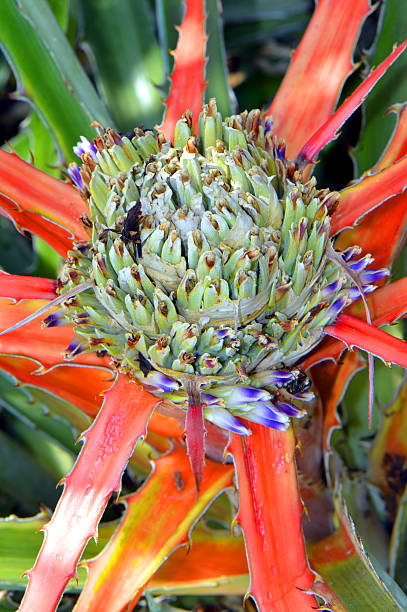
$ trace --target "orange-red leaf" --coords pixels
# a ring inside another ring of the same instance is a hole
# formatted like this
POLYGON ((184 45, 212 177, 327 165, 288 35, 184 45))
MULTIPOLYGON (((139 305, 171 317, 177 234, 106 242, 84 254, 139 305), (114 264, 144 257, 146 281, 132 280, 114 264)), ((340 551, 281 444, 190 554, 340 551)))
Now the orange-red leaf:
MULTIPOLYGON (((63 361, 63 352, 69 345, 73 337, 73 326, 69 325, 58 327, 41 328, 41 319, 36 319, 16 330, 0 336, 0 353, 6 354, 27 356, 37 360, 47 367, 54 365, 63 361)), ((23 300, 16 304, 7 298, 0 299, 0 331, 8 328, 36 311, 46 303, 44 300, 23 300)), ((97 357, 95 353, 81 353, 76 357, 75 362, 88 364, 105 365, 107 362, 97 357)))
POLYGON ((374 169, 375 173, 385 168, 407 155, 407 104, 395 105, 389 110, 397 113, 397 122, 396 127, 388 145, 383 155, 374 169))
POLYGON ((406 41, 395 48, 391 54, 375 69, 370 74, 362 83, 341 105, 337 110, 311 137, 303 146, 298 156, 302 160, 309 163, 314 161, 318 154, 325 145, 337 137, 339 129, 345 122, 362 103, 368 94, 377 82, 386 72, 391 65, 405 49, 407 45, 406 41))
POLYGON ((220 585, 223 592, 230 592, 227 585, 231 579, 240 577, 243 588, 247 588, 249 581, 245 547, 243 537, 210 534, 198 528, 192 533, 192 545, 189 550, 185 547, 178 548, 164 563, 153 576, 148 585, 149 590, 179 590, 186 586, 189 590, 195 588, 203 588, 208 585, 220 585))
POLYGON ((11 374, 21 383, 40 388, 47 391, 60 398, 69 401, 79 408, 90 417, 96 417, 102 403, 102 398, 100 394, 111 386, 113 373, 106 368, 72 364, 60 364, 42 373, 40 364, 32 359, 24 357, 17 357, 0 355, 0 368, 11 374), (86 379, 86 386, 82 383, 86 379))
POLYGON ((14 153, 10 153, 0 150, 0 183, 1 205, 15 221, 18 227, 37 233, 42 232, 44 237, 49 243, 51 238, 66 240, 72 235, 79 239, 87 240, 88 237, 80 221, 80 215, 88 213, 87 205, 82 199, 77 191, 69 184, 56 179, 25 162, 14 153))
POLYGON ((322 125, 330 116, 334 108, 344 81, 354 67, 352 60, 353 49, 358 37, 361 26, 370 9, 368 0, 320 0, 303 38, 293 57, 291 64, 282 84, 267 113, 273 116, 277 136, 286 140, 288 157, 294 158, 307 140, 314 134, 316 126, 322 125))
POLYGON ((163 122, 158 128, 168 140, 173 141, 176 122, 180 119, 184 112, 189 109, 193 113, 195 133, 198 133, 198 116, 202 108, 204 91, 206 87, 205 76, 205 53, 206 45, 204 0, 185 0, 186 7, 184 19, 179 29, 179 37, 177 46, 174 52, 174 68, 171 78, 170 92, 166 104, 166 109, 163 122))
POLYGON ((308 568, 301 526, 302 506, 299 494, 294 454, 295 450, 295 439, 291 429, 286 432, 282 432, 250 422, 251 436, 239 436, 233 433, 229 449, 235 461, 240 499, 239 512, 237 518, 243 529, 250 568, 251 582, 249 593, 256 601, 260 611, 286 612, 288 610, 313 610, 317 605, 314 597, 303 592, 312 586, 314 576, 308 568))
POLYGON ((174 549, 187 541, 189 530, 208 505, 223 489, 232 485, 233 468, 208 460, 204 472, 199 498, 196 499, 195 483, 185 449, 177 445, 172 452, 156 461, 154 472, 142 488, 135 494, 127 497, 127 512, 122 524, 109 544, 100 555, 86 564, 89 570, 88 579, 76 606, 76 612, 105 609, 114 612, 124 610, 127 605, 141 594, 142 588, 161 564, 174 549))
MULTIPOLYGON (((404 278, 382 287, 377 290, 368 296, 368 303, 373 322, 376 327, 394 323, 407 314, 407 277, 404 278)), ((359 301, 351 306, 346 312, 363 320, 364 316, 364 305, 359 301)))
POLYGON ((24 299, 42 299, 51 300, 56 297, 56 281, 46 278, 41 278, 29 276, 23 276, 8 274, 4 271, 0 271, 0 296, 12 298, 17 300, 24 299))
MULTIPOLYGON (((373 325, 377 327, 394 323, 400 318, 404 316, 407 311, 407 277, 380 288, 372 294, 367 297, 367 299, 372 318, 373 325)), ((338 360, 345 349, 343 342, 330 337, 326 337, 317 348, 308 355, 301 363, 301 367, 306 370, 311 367, 325 360, 329 359, 338 360)), ((362 302, 357 302, 350 306, 346 311, 358 317, 365 318, 365 310, 362 302)))
POLYGON ((381 358, 388 363, 396 363, 407 368, 407 343, 377 328, 351 316, 344 314, 340 314, 335 323, 324 328, 324 333, 344 342, 350 347, 355 346, 381 358))
POLYGON ((325 452, 330 451, 330 438, 335 427, 340 427, 340 423, 338 419, 336 410, 351 379, 365 365, 358 352, 353 352, 347 351, 339 364, 325 361, 312 369, 312 378, 318 390, 323 406, 323 447, 325 452))
POLYGON ((12 221, 17 229, 22 233, 25 231, 31 232, 46 242, 59 254, 63 257, 66 257, 67 251, 72 248, 73 234, 61 226, 41 215, 35 212, 23 210, 12 200, 0 194, 0 213, 12 221))
POLYGON ((97 534, 97 525, 112 491, 120 489, 121 475, 138 439, 145 434, 146 424, 157 400, 138 385, 131 383, 127 377, 121 375, 113 388, 105 393, 106 400, 97 418, 91 427, 83 436, 85 443, 72 471, 65 480, 65 488, 51 520, 44 529, 44 541, 34 567, 29 573, 29 584, 21 604, 20 612, 53 612, 68 581, 74 576, 76 566, 89 538, 97 534))
POLYGON ((407 226, 407 194, 403 193, 390 199, 363 217, 356 228, 344 230, 336 240, 335 245, 337 249, 344 250, 350 246, 357 244, 362 247, 363 251, 371 253, 375 259, 375 268, 389 267, 397 255, 405 237, 407 226))
POLYGON ((405 383, 400 390, 395 400, 383 416, 382 426, 375 439, 370 452, 369 471, 369 480, 384 490, 387 495, 403 494, 404 486, 402 472, 407 461, 407 386, 405 383))
MULTIPOLYGON (((331 233, 334 234, 344 229, 344 228, 353 226, 357 220, 393 196, 402 192, 407 187, 407 156, 387 168, 375 174, 367 174, 357 183, 342 191, 339 208, 334 214, 332 218, 331 233)), ((387 216, 392 217, 392 211, 387 208, 387 216)), ((406 199, 403 200, 406 207, 406 199)))

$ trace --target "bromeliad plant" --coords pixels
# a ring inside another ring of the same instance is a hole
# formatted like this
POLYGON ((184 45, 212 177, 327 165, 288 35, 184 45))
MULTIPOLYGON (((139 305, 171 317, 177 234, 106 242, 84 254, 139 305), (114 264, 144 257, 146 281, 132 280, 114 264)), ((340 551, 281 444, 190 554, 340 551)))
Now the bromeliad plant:
MULTIPOLYGON (((156 457, 154 471, 144 485, 126 497, 126 514, 100 555, 85 562, 89 575, 74 610, 132 610, 146 586, 154 593, 216 583, 220 593, 245 590, 237 578, 246 572, 242 540, 197 528, 189 557, 174 553, 156 573, 167 557, 188 538, 189 531, 211 502, 234 483, 239 494, 237 521, 243 531, 250 575, 249 593, 259 610, 313 610, 323 601, 332 610, 356 609, 347 584, 353 560, 367 587, 361 605, 392 609, 405 600, 378 579, 355 534, 353 524, 341 505, 337 473, 331 461, 331 429, 339 423, 334 412, 349 377, 362 366, 358 353, 347 352, 340 365, 318 366, 321 361, 339 357, 347 344, 369 352, 369 413, 373 403, 373 356, 406 367, 406 343, 377 327, 398 320, 407 310, 405 279, 377 288, 401 243, 407 221, 406 202, 402 192, 406 183, 406 121, 404 108, 398 109, 398 126, 380 163, 357 183, 338 193, 320 187, 311 175, 318 155, 407 46, 401 43, 333 113, 342 84, 352 67, 351 57, 361 24, 371 10, 367 1, 337 3, 321 0, 271 107, 223 117, 213 97, 204 105, 207 28, 213 21, 215 6, 208 2, 208 18, 202 0, 187 0, 174 58, 174 67, 163 123, 153 131, 138 128, 125 136, 112 129, 105 110, 92 108, 95 134, 81 137, 73 150, 83 164, 71 163, 67 169, 73 186, 50 177, 10 153, 0 152, 1 207, 20 229, 33 231, 65 258, 56 281, 3 274, 0 279, 3 300, 0 367, 26 385, 40 387, 73 404, 95 421, 81 437, 83 445, 49 524, 37 518, 46 533, 19 610, 54 610, 101 518, 111 494, 119 489, 126 462, 145 470, 146 457, 135 444, 144 435, 156 457), (329 535, 319 526, 306 553, 301 527, 302 509, 299 486, 305 505, 332 514, 328 498, 304 478, 299 484, 295 461, 296 438, 303 442, 304 457, 319 456, 321 417, 327 479, 333 487, 338 528, 329 535), (312 366, 322 417, 305 371, 312 366), (208 567, 208 559, 219 547, 217 567, 208 567), (355 233, 339 233, 363 217, 355 233), (338 585, 335 573, 342 571, 347 578, 338 585), (338 30, 337 20, 347 18, 347 27, 338 30), (62 351, 70 364, 60 363, 62 351)), ((21 28, 47 23, 66 44, 44 1, 42 17, 31 2, 5 2, 7 22, 21 28)), ((88 83, 67 46, 68 61, 55 66, 60 78, 73 79, 72 91, 86 103, 88 83)), ((23 59, 4 31, 2 43, 22 80, 28 79, 23 59)), ((31 95, 52 129, 55 112, 33 88, 31 95)), ((54 135, 69 160, 70 129, 64 124, 54 135)), ((46 43, 43 56, 52 61, 46 43)))

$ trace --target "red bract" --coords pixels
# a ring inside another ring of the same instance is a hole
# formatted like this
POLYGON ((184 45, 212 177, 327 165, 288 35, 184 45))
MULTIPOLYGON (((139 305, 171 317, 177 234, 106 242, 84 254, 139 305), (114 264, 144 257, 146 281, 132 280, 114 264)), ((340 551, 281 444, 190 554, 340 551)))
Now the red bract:
MULTIPOLYGON (((202 475, 197 468, 197 499, 182 441, 182 412, 163 405, 147 424, 158 399, 122 374, 109 392, 112 378, 108 360, 88 353, 78 354, 71 364, 62 363, 61 354, 72 340, 72 326, 41 328, 38 320, 0 337, 0 366, 25 384, 39 386, 73 403, 95 422, 82 438, 84 446, 70 475, 64 480, 64 490, 51 522, 46 526, 43 546, 29 577, 29 583, 20 610, 40 612, 53 611, 75 569, 88 539, 97 534, 97 525, 112 491, 120 491, 120 478, 135 445, 147 426, 163 451, 162 434, 178 438, 176 447, 156 463, 156 470, 142 489, 127 499, 127 514, 113 540, 100 556, 89 564, 89 581, 78 603, 78 610, 122 610, 133 603, 164 559, 187 538, 192 524, 221 491, 232 486, 232 467, 220 465, 226 440, 219 430, 206 424, 208 458, 202 475), (169 520, 150 515, 152 511, 168 512, 169 520), (106 580, 117 581, 117 590, 106 580), (102 392, 107 396, 100 409, 102 392)), ((251 424, 252 436, 233 435, 229 450, 234 459, 240 500, 237 518, 244 532, 251 580, 249 592, 261 610, 312 610, 318 606, 312 591, 314 577, 309 567, 301 530, 302 509, 295 469, 295 440, 292 428, 286 433, 251 424)), ((321 0, 279 92, 266 115, 273 115, 277 137, 286 140, 288 157, 298 156, 302 164, 310 163, 362 101, 365 95, 405 48, 407 43, 400 44, 333 115, 333 110, 345 78, 353 68, 352 53, 361 25, 369 12, 368 0, 321 0)), ((348 230, 336 238, 343 247, 359 243, 383 265, 390 265, 403 240, 407 219, 405 194, 407 117, 403 108, 393 140, 379 165, 342 193, 340 206, 333 218, 333 235, 360 221, 356 231, 348 230), (389 217, 382 210, 391 210, 389 217)), ((3 214, 13 219, 18 228, 35 232, 65 257, 73 241, 88 239, 81 218, 90 212, 72 186, 52 178, 20 160, 14 153, 0 152, 0 193, 3 214)), ((387 361, 407 365, 406 344, 374 326, 392 323, 407 313, 406 279, 382 288, 368 298, 374 324, 364 323, 365 315, 357 304, 324 331, 337 340, 326 339, 302 364, 305 369, 329 358, 338 358, 347 345, 359 347, 387 361)), ((200 111, 205 84, 205 30, 204 3, 200 0, 189 0, 175 55, 175 65, 162 131, 171 139, 176 122, 185 110, 200 111)), ((55 296, 55 282, 1 274, 0 283, 0 315, 0 327, 4 329, 22 319, 55 296)), ((328 450, 328 433, 337 423, 335 407, 350 376, 362 366, 358 354, 348 354, 343 364, 320 367, 315 376, 326 410, 323 423, 325 446, 328 450)), ((191 460, 202 466, 200 442, 190 445, 191 460)), ((233 555, 242 550, 229 542, 231 575, 245 564, 232 565, 233 555)), ((199 582, 201 567, 190 559, 191 582, 199 582)), ((176 571, 168 577, 165 564, 153 581, 178 579, 176 571)), ((318 571, 322 563, 319 557, 312 568, 318 571)))

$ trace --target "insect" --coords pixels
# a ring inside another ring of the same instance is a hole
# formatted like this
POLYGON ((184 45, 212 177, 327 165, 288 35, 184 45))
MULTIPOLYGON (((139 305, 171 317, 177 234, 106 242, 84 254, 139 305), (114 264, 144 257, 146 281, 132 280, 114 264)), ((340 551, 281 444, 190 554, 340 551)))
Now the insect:
POLYGON ((128 212, 121 231, 111 228, 107 228, 100 234, 99 238, 102 239, 109 231, 120 234, 120 237, 126 246, 130 243, 135 245, 135 252, 136 258, 142 258, 142 249, 140 233, 140 224, 143 217, 141 209, 141 203, 139 200, 128 212))
POLYGON ((301 370, 298 368, 295 374, 297 374, 295 379, 291 381, 284 387, 289 393, 294 395, 300 393, 307 391, 311 386, 311 382, 307 375, 301 370))

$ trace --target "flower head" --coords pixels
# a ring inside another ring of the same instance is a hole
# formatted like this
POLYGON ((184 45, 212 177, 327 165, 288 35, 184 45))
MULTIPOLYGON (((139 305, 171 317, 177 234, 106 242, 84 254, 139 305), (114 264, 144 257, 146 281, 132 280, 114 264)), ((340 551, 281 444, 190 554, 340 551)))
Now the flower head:
POLYGON ((93 143, 77 145, 84 166, 72 168, 71 177, 90 207, 89 242, 71 250, 60 278, 61 294, 93 278, 94 286, 63 304, 66 316, 75 325, 76 333, 86 340, 90 348, 108 352, 117 368, 144 383, 152 392, 188 407, 195 396, 204 406, 205 417, 219 425, 236 432, 236 416, 285 430, 291 417, 305 414, 291 403, 295 399, 309 399, 313 394, 289 393, 287 386, 298 377, 298 370, 292 366, 320 341, 325 326, 331 324, 341 311, 384 274, 364 269, 373 261, 370 256, 360 257, 360 248, 336 254, 329 239, 330 217, 337 207, 339 194, 317 188, 315 179, 306 180, 294 163, 286 160, 284 150, 273 135, 269 119, 264 126, 260 110, 252 110, 223 120, 213 99, 199 115, 199 137, 194 137, 191 113, 187 112, 177 124, 173 144, 161 134, 136 129, 132 140, 111 130, 102 131, 93 143), (219 402, 205 401, 207 397, 221 398, 219 402), (235 419, 225 418, 225 408, 235 419))

